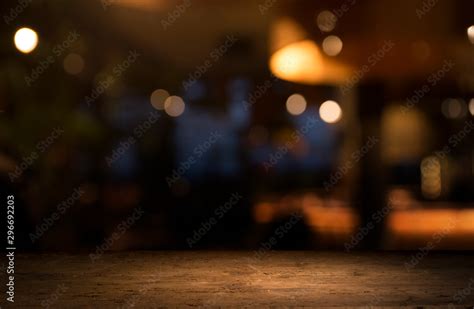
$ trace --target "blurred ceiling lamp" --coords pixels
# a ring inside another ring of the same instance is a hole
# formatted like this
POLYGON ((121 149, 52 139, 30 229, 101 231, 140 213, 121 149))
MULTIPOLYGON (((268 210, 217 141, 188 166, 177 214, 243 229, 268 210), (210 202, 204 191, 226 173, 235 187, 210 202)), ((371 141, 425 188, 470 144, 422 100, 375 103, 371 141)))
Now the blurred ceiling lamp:
POLYGON ((33 30, 29 28, 22 28, 18 30, 17 30, 14 37, 14 43, 16 47, 20 52, 25 53, 29 53, 35 49, 38 43, 38 38, 37 33, 33 30))
POLYGON ((308 38, 306 31, 291 18, 285 17, 277 21, 273 26, 271 33, 271 44, 270 49, 273 53, 270 58, 269 64, 271 72, 277 77, 285 80, 298 83, 314 85, 319 84, 342 84, 350 75, 351 71, 349 67, 323 55, 320 49, 314 41, 308 38))

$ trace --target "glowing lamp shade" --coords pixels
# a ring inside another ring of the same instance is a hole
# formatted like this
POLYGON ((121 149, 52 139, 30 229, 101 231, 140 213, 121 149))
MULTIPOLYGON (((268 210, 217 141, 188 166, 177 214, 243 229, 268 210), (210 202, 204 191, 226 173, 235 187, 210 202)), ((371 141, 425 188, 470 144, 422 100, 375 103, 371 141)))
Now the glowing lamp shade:
POLYGON ((15 46, 20 52, 25 53, 29 53, 35 49, 38 43, 38 38, 37 33, 33 30, 29 28, 22 28, 18 30, 17 30, 14 37, 14 42, 15 46))
POLYGON ((322 120, 327 123, 335 123, 339 121, 341 119, 342 115, 342 111, 338 103, 334 101, 330 100, 326 101, 320 106, 319 113, 322 120))
MULTIPOLYGON (((312 85, 321 84, 333 84, 337 85, 341 84, 350 77, 351 68, 335 60, 325 56, 315 42, 307 37, 304 31, 297 23, 290 19, 284 18, 283 20, 276 23, 273 29, 272 33, 270 50, 273 51, 269 61, 269 66, 272 73, 278 78, 292 82, 312 85)), ((338 51, 333 51, 334 55, 340 52, 341 46, 338 51)))

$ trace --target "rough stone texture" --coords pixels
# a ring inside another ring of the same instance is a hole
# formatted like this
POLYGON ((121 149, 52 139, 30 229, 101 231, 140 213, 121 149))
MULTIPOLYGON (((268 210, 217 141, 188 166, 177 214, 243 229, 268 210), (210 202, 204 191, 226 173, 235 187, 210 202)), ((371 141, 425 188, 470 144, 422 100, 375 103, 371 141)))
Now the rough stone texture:
POLYGON ((353 253, 319 252, 268 252, 260 259, 255 258, 255 252, 202 251, 194 252, 178 252, 135 252, 106 254, 93 263, 87 255, 29 254, 18 255, 16 259, 16 308, 38 308, 42 305, 49 305, 53 308, 96 308, 123 307, 145 308, 168 307, 231 306, 235 307, 274 306, 343 307, 415 306, 447 308, 451 302, 462 308, 474 308, 474 255, 470 253, 449 254, 431 252, 408 272, 403 264, 410 260, 412 253, 353 253), (464 291, 459 304, 455 294, 464 291))

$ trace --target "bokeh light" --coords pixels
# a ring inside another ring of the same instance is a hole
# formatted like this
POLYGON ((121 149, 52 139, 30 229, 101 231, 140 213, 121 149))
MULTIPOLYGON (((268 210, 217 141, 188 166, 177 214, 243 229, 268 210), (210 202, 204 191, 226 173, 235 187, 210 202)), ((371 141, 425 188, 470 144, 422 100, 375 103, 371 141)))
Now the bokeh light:
POLYGON ((37 33, 33 30, 29 28, 22 28, 18 30, 17 30, 14 37, 14 43, 16 47, 20 52, 25 53, 29 53, 35 49, 38 43, 38 38, 37 33))
POLYGON ((335 27, 336 26, 337 18, 332 12, 326 10, 319 13, 316 19, 317 24, 320 30, 324 32, 328 32, 332 31, 335 27))
POLYGON ((298 115, 302 114, 305 110, 307 104, 305 98, 300 94, 293 94, 287 99, 286 103, 286 107, 288 112, 293 115, 298 115))
POLYGON ((397 164, 397 162, 414 162, 424 155, 430 150, 430 146, 433 139, 433 132, 429 118, 424 112, 416 107, 413 107, 405 111, 400 106, 397 102, 392 102, 396 104, 389 104, 382 113, 381 124, 381 138, 380 138, 382 157, 385 162, 392 164, 397 164))
POLYGON ((176 117, 180 116, 184 111, 185 107, 185 104, 182 98, 178 96, 170 96, 165 100, 164 107, 165 111, 169 116, 176 117))
POLYGON ((474 44, 474 25, 471 25, 471 26, 467 28, 467 34, 469 39, 472 44, 474 44))
POLYGON ((421 170, 421 189, 424 196, 431 199, 434 199, 440 196, 441 192, 441 166, 440 162, 438 158, 434 156, 430 156, 422 160, 420 168, 421 170))
POLYGON ((469 110, 472 116, 473 115, 474 117, 474 98, 472 98, 469 103, 469 110))
POLYGON ((70 53, 64 58, 63 63, 64 70, 68 73, 74 75, 78 74, 83 71, 84 65, 84 60, 81 55, 73 53, 70 53))
POLYGON ((445 117, 451 119, 461 118, 465 116, 467 113, 467 108, 465 103, 463 100, 454 98, 450 98, 445 100, 442 104, 442 112, 445 117))
POLYGON ((330 100, 326 100, 320 107, 319 112, 321 119, 327 123, 333 123, 337 122, 341 119, 342 115, 342 111, 338 103, 334 101, 330 100))
POLYGON ((157 90, 153 91, 150 97, 150 100, 153 107, 158 110, 163 110, 165 107, 165 103, 166 99, 170 96, 168 92, 169 91, 167 91, 163 89, 155 89, 157 90))
POLYGON ((343 46, 342 40, 339 37, 333 35, 326 37, 323 41, 322 46, 323 50, 326 54, 330 56, 334 56, 338 55, 341 51, 343 46))

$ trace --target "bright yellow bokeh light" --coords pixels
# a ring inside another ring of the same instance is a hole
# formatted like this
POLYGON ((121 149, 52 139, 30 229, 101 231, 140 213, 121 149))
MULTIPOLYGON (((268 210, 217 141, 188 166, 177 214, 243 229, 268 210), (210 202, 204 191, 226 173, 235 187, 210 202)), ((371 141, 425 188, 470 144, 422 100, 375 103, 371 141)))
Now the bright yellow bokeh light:
POLYGON ((169 116, 176 117, 180 116, 184 111, 185 109, 185 104, 182 98, 178 96, 170 96, 165 100, 164 107, 165 111, 169 116))
POLYGON ((307 104, 305 99, 302 95, 298 94, 293 94, 287 99, 286 103, 286 107, 288 112, 293 115, 298 115, 302 114, 305 110, 307 104))
POLYGON ((342 115, 342 111, 338 103, 334 101, 330 100, 328 100, 323 103, 320 107, 319 112, 321 119, 327 123, 333 123, 337 122, 341 119, 342 115))
POLYGON ((165 106, 165 100, 170 96, 168 92, 169 91, 167 91, 163 89, 156 89, 151 95, 150 99, 151 103, 154 108, 159 110, 163 110, 165 106))
POLYGON ((20 52, 25 53, 29 53, 35 49, 38 43, 38 38, 37 33, 33 30, 29 28, 22 28, 18 30, 17 30, 14 37, 14 43, 16 47, 20 52))
POLYGON ((342 40, 338 37, 334 35, 333 35, 326 37, 323 41, 322 46, 323 50, 326 54, 330 56, 334 56, 338 55, 341 51, 343 46, 343 44, 342 40))

